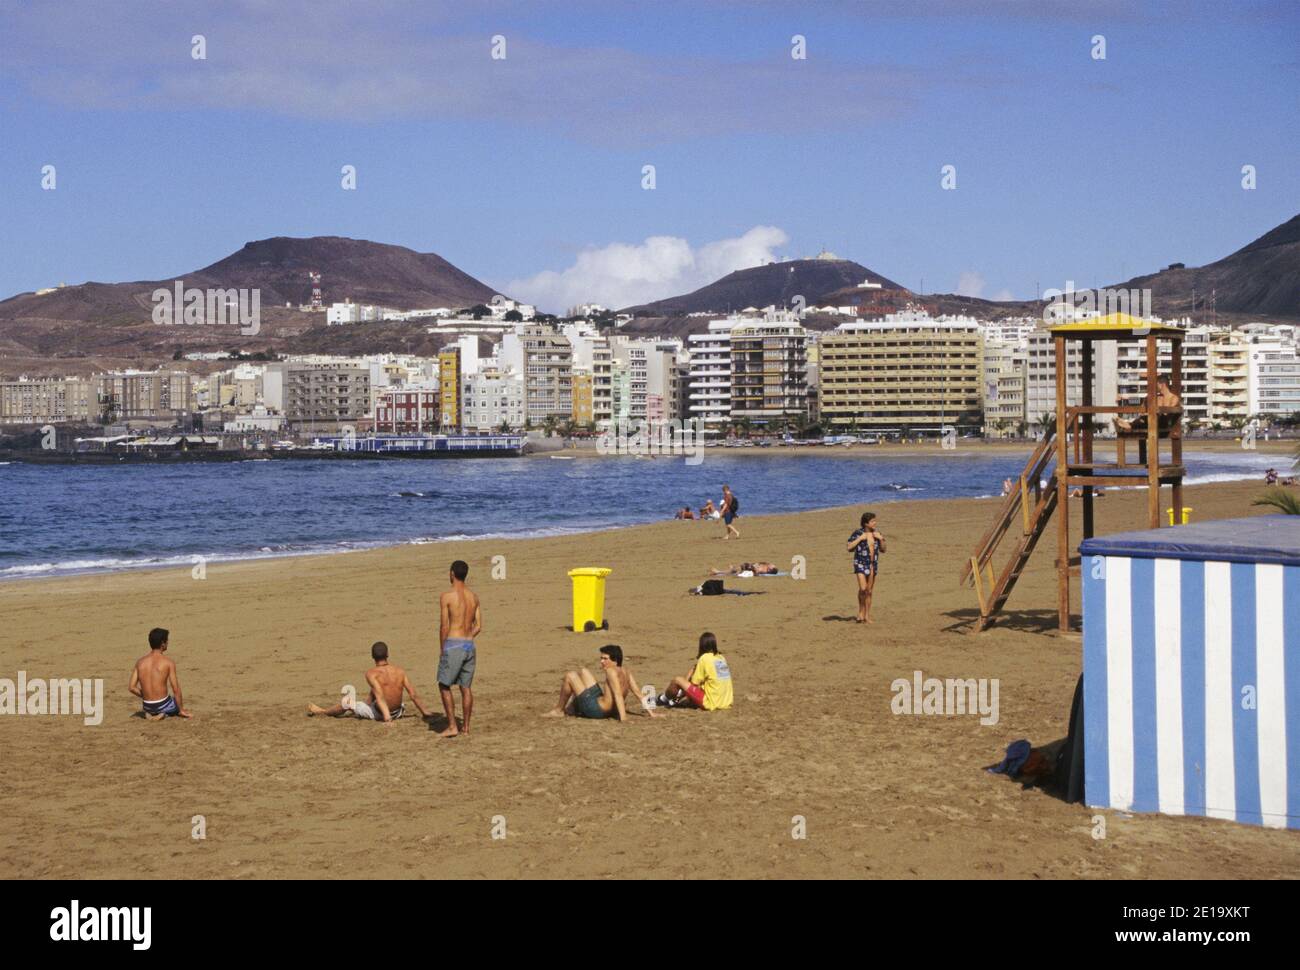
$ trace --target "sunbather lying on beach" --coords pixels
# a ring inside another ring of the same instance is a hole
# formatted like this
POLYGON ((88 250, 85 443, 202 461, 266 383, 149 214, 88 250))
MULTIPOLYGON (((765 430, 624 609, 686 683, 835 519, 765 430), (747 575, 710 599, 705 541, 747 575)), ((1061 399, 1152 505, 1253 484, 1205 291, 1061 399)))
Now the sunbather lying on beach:
POLYGON ((716 637, 710 631, 700 635, 696 662, 686 677, 675 677, 658 700, 658 705, 665 707, 691 707, 707 710, 729 709, 733 701, 733 688, 730 670, 725 657, 719 651, 716 637))
POLYGON ((426 718, 430 715, 419 698, 404 669, 390 663, 388 659, 389 651, 386 643, 376 642, 370 650, 375 664, 364 676, 371 690, 367 701, 349 701, 327 708, 322 708, 314 704, 308 704, 308 715, 322 715, 336 717, 350 714, 362 719, 382 721, 390 726, 404 714, 403 693, 407 693, 422 716, 426 718))
POLYGON ((702 506, 699 512, 700 519, 713 518, 719 518, 720 514, 714 505, 710 498, 703 507, 702 506))
POLYGON ((744 577, 756 575, 776 575, 779 571, 777 566, 770 562, 748 562, 729 565, 726 570, 721 570, 712 568, 708 571, 710 576, 731 576, 744 577))
POLYGON ((622 722, 627 720, 626 696, 631 692, 639 700, 647 717, 656 717, 656 713, 643 696, 630 670, 624 667, 621 646, 607 645, 600 648, 599 664, 605 673, 606 681, 603 686, 597 683, 592 673, 585 668, 567 672, 562 680, 561 691, 556 706, 541 716, 551 717, 572 716, 594 719, 615 718, 622 722))
POLYGON ((129 692, 141 698, 146 719, 155 721, 174 716, 189 718, 190 712, 183 708, 182 695, 175 663, 166 654, 169 638, 169 630, 155 627, 149 634, 150 653, 139 659, 133 668, 128 687, 129 692))

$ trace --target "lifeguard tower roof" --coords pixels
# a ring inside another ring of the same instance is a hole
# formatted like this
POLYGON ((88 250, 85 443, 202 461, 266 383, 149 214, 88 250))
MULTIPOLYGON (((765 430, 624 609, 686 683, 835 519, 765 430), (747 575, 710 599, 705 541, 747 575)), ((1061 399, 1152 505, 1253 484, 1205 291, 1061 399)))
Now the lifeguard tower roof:
POLYGON ((1132 316, 1121 311, 1092 319, 1050 326, 1049 331, 1054 335, 1060 335, 1070 339, 1116 339, 1154 334, 1158 336, 1182 336, 1186 334, 1181 328, 1151 320, 1132 316))

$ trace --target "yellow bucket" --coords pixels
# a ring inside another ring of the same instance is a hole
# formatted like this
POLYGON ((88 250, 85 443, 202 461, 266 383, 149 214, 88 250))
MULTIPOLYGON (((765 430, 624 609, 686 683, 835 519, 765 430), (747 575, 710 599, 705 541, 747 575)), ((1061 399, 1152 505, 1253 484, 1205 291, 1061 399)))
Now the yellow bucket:
POLYGON ((569 571, 568 574, 572 581, 573 613, 573 628, 575 632, 583 632, 590 621, 597 628, 602 628, 604 621, 605 578, 613 571, 609 568, 599 567, 581 567, 569 571))
MULTIPOLYGON (((1194 508, 1184 506, 1181 510, 1181 524, 1185 525, 1190 523, 1190 515, 1194 508)), ((1167 514, 1170 526, 1174 525, 1175 508, 1171 507, 1167 507, 1167 514)))

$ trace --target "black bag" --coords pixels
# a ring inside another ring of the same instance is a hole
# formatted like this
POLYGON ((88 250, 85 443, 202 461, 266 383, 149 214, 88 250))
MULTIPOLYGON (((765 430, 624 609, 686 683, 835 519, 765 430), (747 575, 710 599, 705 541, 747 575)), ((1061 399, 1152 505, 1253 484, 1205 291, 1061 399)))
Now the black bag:
POLYGON ((739 501, 737 496, 732 492, 730 507, 731 514, 738 515, 739 511, 739 501))
POLYGON ((706 580, 702 585, 701 590, 701 595, 720 595, 725 592, 723 580, 719 579, 706 580))

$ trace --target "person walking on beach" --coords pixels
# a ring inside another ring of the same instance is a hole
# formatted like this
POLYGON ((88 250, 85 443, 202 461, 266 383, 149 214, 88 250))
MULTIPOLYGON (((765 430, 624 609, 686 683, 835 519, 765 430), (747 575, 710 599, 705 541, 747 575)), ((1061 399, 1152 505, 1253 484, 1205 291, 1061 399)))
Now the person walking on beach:
POLYGON ((675 677, 658 700, 659 706, 671 708, 678 707, 692 707, 704 710, 724 710, 730 708, 733 702, 733 688, 730 670, 725 657, 720 653, 715 635, 706 631, 699 638, 697 658, 688 675, 675 677))
POLYGON ((183 700, 176 665, 166 654, 169 644, 169 630, 155 627, 148 635, 150 652, 135 662, 131 675, 128 688, 129 692, 142 700, 144 718, 151 721, 157 721, 176 716, 189 719, 192 715, 183 706, 183 700))
POLYGON ((423 718, 428 718, 431 714, 423 705, 405 671, 389 661, 389 647, 382 641, 373 644, 371 650, 372 659, 375 665, 365 674, 365 679, 370 688, 369 701, 363 702, 354 700, 325 708, 312 704, 308 705, 308 715, 337 717, 351 714, 361 719, 379 721, 391 725, 404 714, 403 693, 408 694, 423 718))
POLYGON ((860 521, 860 528, 851 534, 846 547, 854 556, 853 569, 858 589, 858 609, 856 623, 871 623, 870 612, 874 587, 878 573, 880 555, 885 551, 885 538, 875 529, 876 515, 872 512, 863 512, 860 521))
POLYGON ((724 484, 721 505, 721 513, 724 524, 724 540, 731 538, 733 533, 736 539, 740 537, 738 530, 734 527, 733 522, 739 513, 739 504, 737 496, 730 490, 729 486, 724 484))
POLYGON ((599 663, 606 676, 605 686, 598 684, 593 674, 586 668, 567 672, 562 679, 561 691, 555 707, 545 713, 544 717, 572 716, 591 719, 615 718, 624 723, 628 717, 626 698, 629 692, 637 697, 647 717, 658 716, 642 693, 630 669, 623 666, 623 654, 620 646, 610 644, 599 649, 599 663))
POLYGON ((441 696, 448 723, 447 728, 439 733, 441 737, 454 737, 462 733, 468 734, 473 707, 472 682, 476 664, 475 638, 481 633, 482 622, 479 598, 464 584, 468 574, 468 564, 458 559, 450 567, 451 589, 440 596, 440 656, 437 677, 441 696), (457 726, 451 689, 453 685, 460 686, 463 722, 461 728, 457 726))

